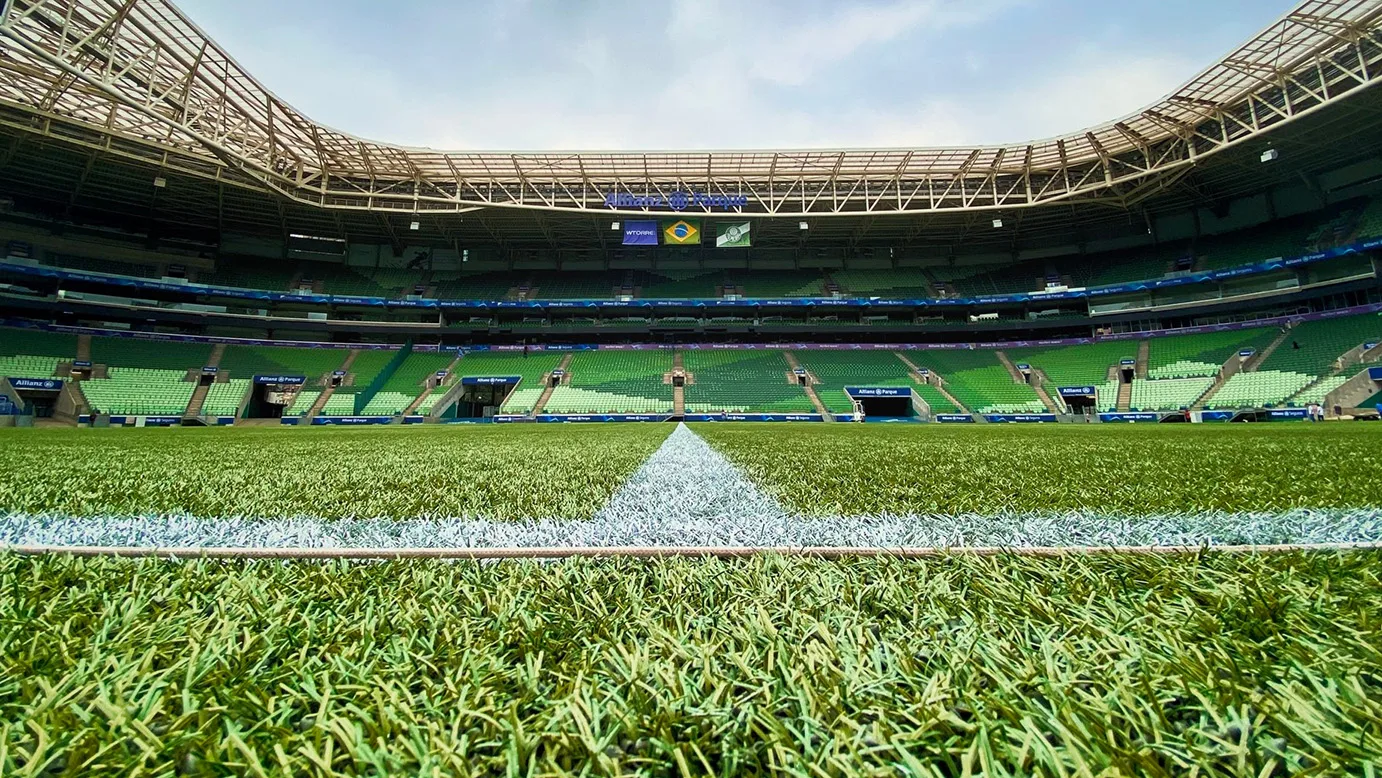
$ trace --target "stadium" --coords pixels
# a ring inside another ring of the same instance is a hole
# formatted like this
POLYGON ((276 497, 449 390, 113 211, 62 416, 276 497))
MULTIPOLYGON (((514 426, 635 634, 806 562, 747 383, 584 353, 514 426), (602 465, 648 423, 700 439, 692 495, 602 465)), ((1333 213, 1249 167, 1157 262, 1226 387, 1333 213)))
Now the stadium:
POLYGON ((1307 0, 1151 106, 1059 137, 1000 146, 702 151, 443 151, 370 141, 318 123, 278 97, 169 0, 7 0, 0 17, 0 591, 0 775, 257 774, 1374 775, 1382 752, 1382 478, 1382 299, 1382 1, 1307 0))

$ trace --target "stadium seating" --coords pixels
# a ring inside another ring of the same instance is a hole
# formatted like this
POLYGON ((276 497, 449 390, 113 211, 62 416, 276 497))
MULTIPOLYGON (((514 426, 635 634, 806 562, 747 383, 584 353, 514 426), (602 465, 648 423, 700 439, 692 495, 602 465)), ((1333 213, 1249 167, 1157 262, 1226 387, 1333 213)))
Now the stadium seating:
POLYGON ((815 297, 824 296, 824 279, 814 271, 795 270, 773 271, 745 270, 737 270, 728 272, 730 282, 741 296, 758 298, 815 297))
POLYGON ((813 389, 828 412, 835 413, 847 413, 853 410, 853 402, 843 389, 848 386, 877 387, 913 387, 917 384, 910 378, 910 369, 891 351, 794 351, 798 361, 819 381, 813 389))
POLYGON ((229 261, 223 261, 214 272, 200 274, 197 279, 199 283, 217 286, 285 292, 296 273, 295 266, 278 263, 272 264, 236 259, 229 261))
POLYGON ((301 417, 309 413, 312 407, 320 397, 322 391, 313 389, 304 389, 297 393, 295 401, 288 407, 284 411, 284 416, 293 417, 301 417))
POLYGON ((1151 338, 1149 344, 1148 378, 1161 379, 1217 376, 1226 361, 1244 349, 1263 350, 1280 334, 1277 328, 1254 328, 1234 331, 1151 338))
POLYGON ((201 414, 211 416, 236 416, 243 401, 250 391, 253 384, 252 379, 241 378, 219 383, 212 384, 203 403, 201 414))
POLYGON ((933 414, 949 414, 958 413, 959 409, 935 387, 930 385, 914 385, 913 389, 927 404, 933 414))
POLYGON ((433 281, 436 297, 443 299, 464 299, 497 300, 507 299, 511 290, 526 283, 528 278, 526 274, 512 273, 484 273, 468 274, 440 271, 433 274, 433 281))
POLYGON ((207 364, 213 347, 203 343, 185 343, 173 341, 159 341, 106 337, 92 337, 92 362, 112 366, 147 368, 163 370, 181 370, 198 369, 207 364))
POLYGON ((1215 381, 1215 377, 1190 377, 1153 380, 1137 379, 1132 383, 1130 409, 1134 411, 1171 411, 1189 408, 1208 391, 1215 381))
POLYGON ((101 413, 120 415, 140 415, 181 416, 185 411, 197 385, 185 379, 186 371, 127 367, 113 367, 108 370, 108 378, 82 381, 82 389, 90 406, 101 413))
POLYGON ((6 329, 0 331, 0 377, 35 378, 54 378, 58 365, 63 362, 71 362, 76 352, 76 336, 32 330, 6 329))
POLYGON ((1108 369, 1119 364, 1122 360, 1136 357, 1138 347, 1135 341, 1110 341, 1092 344, 1038 349, 1010 349, 1005 351, 1010 361, 1016 364, 1030 364, 1033 368, 1042 372, 1053 387, 1093 385, 1102 384, 1108 380, 1108 369))
POLYGON ((570 383, 556 388, 546 404, 543 412, 557 414, 628 413, 670 413, 673 409, 673 387, 664 381, 664 375, 672 369, 673 357, 671 351, 657 350, 653 351, 601 352, 584 352, 574 355, 570 368, 570 383))
POLYGON ((1118 395, 1120 387, 1120 381, 1106 381, 1096 385, 1096 412, 1112 412, 1118 410, 1118 395))
POLYGON ((561 300, 612 299, 614 295, 614 289, 621 284, 623 273, 600 272, 554 273, 536 279, 531 299, 561 300))
POLYGON ((695 381, 684 388, 685 409, 687 413, 743 412, 774 413, 813 413, 815 408, 800 386, 788 383, 790 368, 781 351, 690 350, 683 352, 683 366, 695 381))
POLYGON ((152 278, 158 276, 158 267, 151 264, 143 264, 56 253, 48 253, 44 260, 45 264, 77 271, 101 273, 139 278, 152 278))
POLYGON ((509 393, 501 407, 501 412, 506 414, 525 415, 531 412, 545 390, 542 386, 532 386, 526 387, 520 386, 509 393))
POLYGON ((832 274, 832 278, 849 294, 860 295, 884 294, 888 296, 929 298, 935 295, 920 269, 882 269, 880 270, 865 270, 839 271, 832 274))
POLYGON ((1048 410, 1030 385, 1016 383, 992 351, 966 350, 945 351, 941 350, 909 351, 908 356, 914 364, 929 369, 943 378, 950 394, 972 411, 980 413, 1038 413, 1048 410))
POLYGON ((231 345, 226 349, 219 364, 219 370, 236 378, 251 378, 255 375, 301 375, 306 377, 310 385, 340 368, 349 354, 346 349, 321 348, 255 347, 231 345))
POLYGON ((1293 327, 1284 342, 1259 366, 1263 370, 1287 371, 1313 376, 1324 375, 1335 369, 1337 361, 1344 353, 1366 342, 1382 340, 1382 318, 1374 314, 1304 322, 1293 327))
POLYGON ((355 393, 341 388, 327 398, 318 415, 332 417, 351 416, 355 415, 356 398, 355 393))
POLYGON ((715 298, 720 296, 720 288, 724 282, 724 275, 721 271, 681 274, 664 271, 649 273, 641 277, 638 284, 640 297, 652 299, 678 299, 715 298))
POLYGON ((404 412, 425 388, 426 381, 438 371, 446 369, 455 358, 452 354, 428 352, 411 352, 400 364, 362 411, 363 415, 396 415, 404 412))
POLYGON ((1229 409, 1279 406, 1314 380, 1314 376, 1289 371, 1259 370, 1260 371, 1238 373, 1230 377, 1224 385, 1207 403, 1209 409, 1229 409))

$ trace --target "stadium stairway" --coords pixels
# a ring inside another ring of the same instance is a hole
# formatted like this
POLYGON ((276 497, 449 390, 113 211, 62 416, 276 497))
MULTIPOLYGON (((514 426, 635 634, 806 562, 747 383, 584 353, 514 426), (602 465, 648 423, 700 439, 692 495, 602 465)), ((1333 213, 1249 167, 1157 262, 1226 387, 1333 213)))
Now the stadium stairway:
POLYGON ((92 336, 83 334, 78 336, 77 341, 77 349, 75 359, 79 361, 84 361, 91 362, 92 346, 92 336))
POLYGON ((1139 342, 1138 347, 1134 376, 1135 378, 1144 380, 1148 379, 1150 354, 1150 340, 1144 339, 1139 342))
MULTIPOLYGON (((685 415, 685 399, 684 386, 674 386, 673 393, 673 412, 675 416, 681 417, 685 415)), ((682 352, 678 350, 673 353, 673 367, 674 371, 685 371, 682 352)), ((689 375, 686 380, 691 380, 689 375)))
POLYGON ((945 388, 943 377, 938 375, 933 372, 930 376, 936 380, 933 382, 922 376, 919 367, 904 354, 900 352, 892 352, 895 356, 910 368, 911 377, 918 383, 931 386, 955 407, 958 413, 974 415, 976 423, 984 421, 983 415, 976 415, 945 388))
MULTIPOLYGON (((204 406, 205 400, 211 389, 210 385, 202 385, 199 381, 201 370, 194 368, 189 371, 189 379, 198 380, 198 384, 183 414, 183 420, 193 419, 201 415, 204 406)), ((226 351, 226 345, 222 343, 214 346, 210 355, 206 362, 206 367, 218 367, 226 351)))
POLYGON ((307 412, 301 417, 303 421, 310 424, 312 418, 318 416, 328 401, 335 391, 335 387, 331 386, 327 386, 320 394, 307 412))
POLYGON ((1117 410, 1120 412, 1127 412, 1131 410, 1132 382, 1120 382, 1118 389, 1117 400, 1117 410))
MULTIPOLYGON (((1246 370, 1248 365, 1257 357, 1245 361, 1235 354, 1229 357, 1221 368, 1215 381, 1210 387, 1196 402, 1191 405, 1191 410, 1203 410, 1209 402, 1223 387, 1233 375, 1246 370)), ((1279 338, 1275 342, 1278 346, 1281 339, 1279 338)))
POLYGON ((1291 328, 1285 328, 1268 346, 1257 353, 1243 364, 1242 371, 1247 372, 1252 372, 1257 370, 1259 366, 1277 350, 1289 337, 1291 333, 1291 328))
MULTIPOLYGON (((403 415, 413 415, 418 407, 429 397, 439 389, 450 389, 441 384, 437 384, 426 389, 415 398, 404 411, 403 415)), ((455 374, 462 356, 458 353, 453 359, 446 369, 448 379, 455 374)), ((456 385, 461 383, 457 380, 456 385)))
MULTIPOLYGON (((533 418, 542 413, 555 388, 551 385, 550 374, 547 375, 543 392, 535 403, 527 418, 533 418)), ((574 356, 574 353, 567 353, 559 364, 556 369, 561 370, 565 373, 569 368, 574 356)))
MULTIPOLYGON (((813 386, 816 379, 807 371, 807 384, 803 388, 805 393, 815 408, 817 413, 821 415, 823 420, 827 422, 834 422, 834 415, 828 412, 825 406, 816 393, 813 386)), ((795 376, 796 370, 803 368, 792 351, 784 351, 783 354, 791 369, 791 374, 795 376)))
MULTIPOLYGON (((1037 370, 1033 370, 1030 385, 1049 413, 1058 414, 1062 413, 1045 388, 1046 377, 1037 370)), ((1003 351, 995 351, 994 354, 1012 377, 1016 384, 1029 384, 1026 379, 1003 351)))

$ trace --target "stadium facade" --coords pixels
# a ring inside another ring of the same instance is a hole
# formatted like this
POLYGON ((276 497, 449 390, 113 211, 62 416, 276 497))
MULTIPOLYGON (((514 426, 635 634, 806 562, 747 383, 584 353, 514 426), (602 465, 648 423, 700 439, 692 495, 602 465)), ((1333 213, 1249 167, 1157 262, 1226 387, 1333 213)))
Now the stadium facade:
MULTIPOLYGON (((322 415, 342 381, 359 389, 330 409, 359 416, 412 354, 451 354, 459 347, 525 354, 599 346, 611 353, 648 345, 880 346, 898 356, 902 379, 946 388, 935 376, 998 368, 1032 395, 985 389, 988 371, 956 393, 917 395, 927 415, 1037 414, 1069 410, 1060 388, 1088 388, 1091 407, 1128 414, 1137 407, 1129 396, 1101 397, 1099 388, 1130 366, 1128 380, 1214 378, 1213 387, 1151 387, 1159 412, 1212 409, 1214 395, 1260 412, 1315 397, 1340 403, 1343 372, 1352 403, 1365 403, 1372 385, 1355 377, 1378 356, 1371 327, 1382 300, 1382 131, 1377 127, 1382 50, 1382 4, 1374 0, 1308 0, 1159 102, 1120 119, 1057 138, 992 147, 684 152, 446 152, 373 142, 319 125, 275 96, 166 0, 9 0, 0 21, 0 239, 0 315, 13 324, 77 334, 81 344, 43 344, 14 335, 5 356, 56 358, 52 370, 217 368, 201 355, 166 365, 135 348, 92 360, 90 337, 136 342, 139 334, 239 348, 285 341, 334 344, 353 355, 334 364, 251 363, 211 384, 290 372, 321 388, 310 416, 322 415), (1239 331, 1243 341, 1182 350, 1214 373, 1183 375, 1136 343, 1239 331), (1065 356, 1019 363, 1001 351, 1133 343, 1132 348, 1059 380, 1065 356), (977 343, 994 364, 930 366, 905 354, 973 350, 977 343), (1221 395, 1235 373, 1257 374, 1286 343, 1309 359, 1239 385, 1221 395), (1317 343, 1261 334, 1299 323, 1318 329, 1317 343), (365 371, 351 371, 358 352, 396 354, 365 371)), ((620 384, 650 375, 671 385, 689 372, 680 351, 665 364, 586 364, 587 391, 633 399, 614 403, 563 390, 571 415, 690 415, 709 375, 733 362, 706 363, 674 392, 620 384)), ((737 367, 761 378, 799 373, 803 387, 831 386, 831 400, 747 396, 701 402, 708 415, 765 410, 831 417, 850 390, 880 389, 890 373, 858 375, 873 385, 832 386, 849 372, 788 355, 781 364, 737 367)), ((435 378, 459 387, 454 364, 411 362, 383 416, 412 415, 435 378)), ((552 401, 534 383, 561 386, 567 365, 520 377, 527 418, 552 401)), ((180 389, 139 416, 192 413, 180 389)), ((234 416, 264 400, 263 391, 240 385, 234 416)), ((471 404, 508 404, 457 389, 471 404)))

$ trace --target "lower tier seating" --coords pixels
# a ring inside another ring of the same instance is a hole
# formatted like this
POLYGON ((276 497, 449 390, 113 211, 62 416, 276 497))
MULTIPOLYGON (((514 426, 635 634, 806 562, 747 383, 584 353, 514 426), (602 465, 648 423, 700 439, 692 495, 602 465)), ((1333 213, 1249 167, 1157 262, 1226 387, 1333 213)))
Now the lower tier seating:
POLYGON ((1148 380, 1137 379, 1133 382, 1130 409, 1134 411, 1172 411, 1190 408, 1216 382, 1214 377, 1194 377, 1174 379, 1148 380))
POLYGON ((239 408, 252 387, 252 379, 234 379, 223 383, 216 383, 211 386, 203 403, 202 414, 212 416, 233 416, 238 415, 239 408))
POLYGON ((691 350, 683 353, 683 366, 695 381, 684 388, 685 409, 687 413, 746 412, 771 413, 813 413, 815 408, 801 386, 787 382, 790 368, 781 351, 691 350))
POLYGON ((157 415, 162 416, 183 415, 197 386, 185 380, 185 371, 138 368, 110 368, 107 378, 82 382, 82 390, 92 408, 104 414, 127 415, 157 415))
POLYGON ((1229 409, 1278 406, 1286 404, 1287 400, 1313 381, 1314 376, 1289 371, 1262 370, 1254 372, 1238 373, 1230 377, 1224 385, 1207 403, 1207 407, 1214 409, 1229 409))

